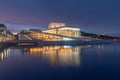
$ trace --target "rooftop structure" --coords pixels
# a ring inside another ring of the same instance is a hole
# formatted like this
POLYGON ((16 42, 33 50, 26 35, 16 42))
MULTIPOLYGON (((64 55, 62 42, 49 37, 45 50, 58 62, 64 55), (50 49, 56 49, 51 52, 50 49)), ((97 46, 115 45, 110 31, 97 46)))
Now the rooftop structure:
POLYGON ((54 22, 49 24, 49 29, 55 28, 67 26, 66 25, 65 23, 56 23, 54 22))

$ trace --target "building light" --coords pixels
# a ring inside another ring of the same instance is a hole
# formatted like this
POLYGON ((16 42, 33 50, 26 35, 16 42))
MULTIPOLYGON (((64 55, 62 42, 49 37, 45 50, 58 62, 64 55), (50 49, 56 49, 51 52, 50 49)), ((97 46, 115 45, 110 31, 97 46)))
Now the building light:
POLYGON ((72 40, 74 39, 64 37, 63 40, 65 41, 72 40))
POLYGON ((54 28, 63 27, 67 25, 64 23, 53 23, 55 22, 49 24, 49 29, 54 28))
POLYGON ((69 46, 66 45, 61 47, 65 48, 72 48, 72 46, 70 46, 69 46))

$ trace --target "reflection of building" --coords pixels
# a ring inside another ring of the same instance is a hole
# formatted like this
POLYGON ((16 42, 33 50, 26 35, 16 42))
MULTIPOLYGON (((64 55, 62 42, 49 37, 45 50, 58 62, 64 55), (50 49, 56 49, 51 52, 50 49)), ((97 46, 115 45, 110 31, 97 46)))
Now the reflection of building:
POLYGON ((0 51, 0 60, 4 60, 5 59, 9 56, 11 51, 9 47, 8 49, 3 49, 5 50, 0 51))
POLYGON ((45 47, 34 48, 30 48, 26 49, 26 47, 24 51, 27 52, 26 54, 28 54, 28 50, 30 54, 31 55, 35 57, 41 57, 41 56, 47 60, 53 65, 66 66, 79 66, 80 64, 80 57, 81 47, 77 47, 67 46, 43 46, 45 47))
POLYGON ((81 28, 78 28, 67 26, 63 23, 50 23, 49 25, 49 29, 45 30, 39 30, 41 31, 34 29, 36 30, 33 30, 29 29, 31 30, 22 31, 21 33, 28 35, 28 36, 33 38, 42 40, 47 41, 54 41, 69 40, 74 40, 79 38, 80 36, 81 38, 80 29, 81 28))

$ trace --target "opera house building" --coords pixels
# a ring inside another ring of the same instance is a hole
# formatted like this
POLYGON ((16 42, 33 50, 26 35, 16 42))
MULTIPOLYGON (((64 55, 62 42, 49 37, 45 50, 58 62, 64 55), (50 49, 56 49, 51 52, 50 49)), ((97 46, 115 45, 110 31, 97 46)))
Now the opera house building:
POLYGON ((25 33, 31 37, 37 39, 47 41, 54 41, 69 40, 73 40, 79 38, 81 36, 80 32, 80 28, 78 28, 65 25, 67 24, 61 23, 50 23, 48 27, 48 29, 44 30, 31 29, 28 31, 24 31, 24 33, 25 33))

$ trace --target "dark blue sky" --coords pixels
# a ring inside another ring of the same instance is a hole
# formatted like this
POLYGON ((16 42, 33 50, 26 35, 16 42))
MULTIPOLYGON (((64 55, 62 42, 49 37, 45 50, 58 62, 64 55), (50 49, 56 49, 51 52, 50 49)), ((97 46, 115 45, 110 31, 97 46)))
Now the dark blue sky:
MULTIPOLYGON (((92 32, 97 33, 95 32, 102 33, 112 33, 119 32, 120 28, 120 0, 0 0, 0 22, 3 23, 9 24, 9 28, 10 24, 14 24, 39 25, 46 25, 50 22, 64 22, 70 25, 75 25, 80 26, 81 29, 85 31, 92 32)), ((14 25, 12 28, 14 29, 14 25)))

